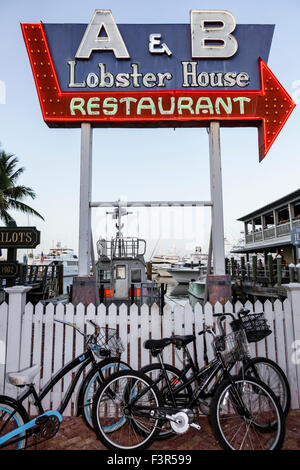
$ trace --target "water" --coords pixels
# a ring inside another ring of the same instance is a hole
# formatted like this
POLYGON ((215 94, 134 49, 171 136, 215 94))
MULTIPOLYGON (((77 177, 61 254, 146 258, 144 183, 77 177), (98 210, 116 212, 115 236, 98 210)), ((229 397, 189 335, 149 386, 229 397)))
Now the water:
POLYGON ((167 305, 168 303, 173 309, 176 305, 180 305, 184 307, 188 302, 189 304, 189 300, 190 294, 189 296, 188 290, 189 284, 178 284, 173 278, 167 277, 158 277, 154 279, 156 279, 159 285, 166 284, 167 290, 165 297, 165 301, 167 305))

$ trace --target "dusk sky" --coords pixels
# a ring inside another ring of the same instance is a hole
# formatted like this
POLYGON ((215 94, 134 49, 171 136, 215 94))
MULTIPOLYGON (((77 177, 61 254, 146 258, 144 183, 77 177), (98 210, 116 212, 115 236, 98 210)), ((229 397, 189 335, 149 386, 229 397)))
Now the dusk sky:
MULTIPOLYGON (((3 149, 16 155, 26 169, 19 182, 35 189, 38 198, 26 201, 44 216, 45 221, 15 213, 17 225, 35 225, 41 232, 41 244, 36 251, 46 251, 58 241, 77 251, 78 245, 80 154, 80 129, 51 129, 44 123, 28 58, 20 27, 20 22, 69 23, 89 23, 95 9, 111 9, 117 24, 144 23, 190 23, 190 9, 220 9, 232 12, 238 24, 276 24, 268 62, 269 67, 296 103, 300 102, 299 26, 300 4, 299 0, 270 0, 245 2, 226 0, 221 1, 207 0, 184 2, 172 0, 144 2, 133 0, 82 1, 0 0, 0 142, 3 149)), ((121 197, 130 200, 210 200, 208 137, 206 129, 95 129, 93 145, 93 201, 114 201, 121 197)), ((297 106, 264 160, 259 164, 257 128, 221 129, 221 136, 225 236, 231 244, 237 243, 243 228, 238 218, 299 188, 300 162, 300 112, 297 106)), ((138 234, 149 241, 148 256, 156 248, 160 251, 174 250, 183 254, 200 244, 207 251, 210 223, 210 208, 193 209, 140 209, 128 218, 127 234, 134 236, 138 234)), ((93 209, 92 229, 95 243, 98 237, 113 234, 113 225, 106 216, 104 209, 93 209)))

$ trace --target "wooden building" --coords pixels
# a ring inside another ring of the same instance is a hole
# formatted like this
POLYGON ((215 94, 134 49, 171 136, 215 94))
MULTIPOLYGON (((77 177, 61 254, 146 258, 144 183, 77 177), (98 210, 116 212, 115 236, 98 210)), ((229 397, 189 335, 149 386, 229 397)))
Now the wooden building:
POLYGON ((293 192, 250 213, 238 219, 240 221, 244 223, 245 245, 236 249, 232 249, 232 253, 244 253, 247 255, 254 253, 260 254, 266 257, 268 253, 280 254, 286 262, 287 265, 291 263, 297 264, 300 260, 300 249, 291 243, 291 229, 300 225, 300 189, 293 192))

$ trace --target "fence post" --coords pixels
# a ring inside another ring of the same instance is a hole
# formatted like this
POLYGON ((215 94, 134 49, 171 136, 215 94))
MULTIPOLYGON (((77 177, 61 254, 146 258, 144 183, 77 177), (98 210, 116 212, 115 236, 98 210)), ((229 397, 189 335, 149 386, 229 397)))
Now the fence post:
MULTIPOLYGON (((300 347, 300 318, 299 314, 300 296, 300 283, 291 283, 284 285, 287 291, 287 295, 290 306, 290 312, 291 318, 285 318, 286 337, 289 328, 291 332, 287 339, 286 349, 288 370, 292 372, 295 367, 295 372, 293 375, 294 381, 293 379, 291 385, 292 399, 294 394, 297 390, 298 395, 295 399, 296 404, 298 399, 298 407, 300 403, 300 353, 299 355, 300 347)), ((289 314, 289 310, 285 313, 289 314)))
MULTIPOLYGON (((22 321, 22 316, 25 310, 26 298, 26 294, 32 288, 28 286, 12 286, 4 289, 9 296, 8 303, 8 322, 7 331, 6 354, 6 364, 5 373, 19 370, 20 360, 21 335, 22 321)), ((16 387, 10 386, 9 384, 5 384, 5 393, 11 396, 16 396, 16 387)))

